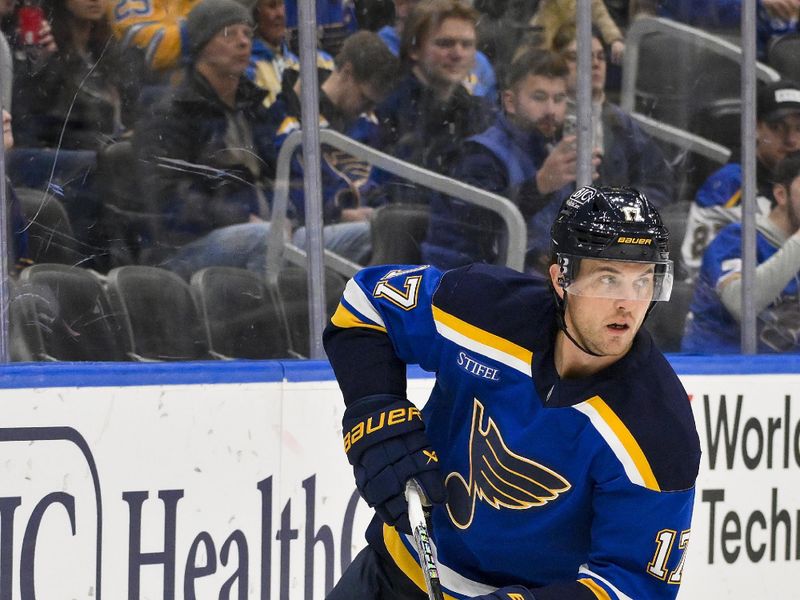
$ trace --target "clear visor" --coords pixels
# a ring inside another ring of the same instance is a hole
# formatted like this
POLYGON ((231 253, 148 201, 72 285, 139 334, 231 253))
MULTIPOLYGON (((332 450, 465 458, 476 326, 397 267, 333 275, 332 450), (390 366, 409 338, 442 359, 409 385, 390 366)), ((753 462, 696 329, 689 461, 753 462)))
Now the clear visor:
POLYGON ((669 301, 673 284, 673 261, 658 264, 637 262, 587 259, 575 260, 568 256, 559 256, 559 262, 561 271, 560 284, 570 295, 577 296, 644 301, 669 301), (577 263, 577 274, 573 267, 577 263))

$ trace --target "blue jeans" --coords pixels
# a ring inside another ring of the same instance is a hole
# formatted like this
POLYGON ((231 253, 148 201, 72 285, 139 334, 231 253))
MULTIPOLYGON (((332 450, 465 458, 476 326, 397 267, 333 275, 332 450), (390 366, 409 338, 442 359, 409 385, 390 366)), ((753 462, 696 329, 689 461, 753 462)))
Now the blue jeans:
MULTIPOLYGON (((346 222, 323 226, 324 247, 360 265, 365 265, 369 259, 372 252, 370 224, 366 220, 356 222, 346 222)), ((306 249, 306 227, 301 227, 294 232, 292 240, 293 244, 301 248, 306 249)))
POLYGON ((258 223, 246 223, 228 226, 214 230, 203 237, 182 247, 172 256, 159 265, 170 270, 189 280, 192 274, 206 267, 215 266, 224 266, 248 269, 262 275, 266 272, 266 263, 267 243, 269 236, 270 224, 265 222, 258 223))

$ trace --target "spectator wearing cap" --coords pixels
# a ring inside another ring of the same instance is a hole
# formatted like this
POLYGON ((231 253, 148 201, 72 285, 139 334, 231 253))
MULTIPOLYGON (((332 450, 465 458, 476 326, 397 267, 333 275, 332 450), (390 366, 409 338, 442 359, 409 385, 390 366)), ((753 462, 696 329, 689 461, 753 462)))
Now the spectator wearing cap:
MULTIPOLYGON (((763 85, 757 92, 756 152, 757 212, 763 215, 768 214, 773 202, 773 171, 779 162, 790 153, 800 150, 800 84, 788 79, 763 85)), ((742 169, 738 155, 733 155, 730 162, 711 175, 698 190, 689 212, 686 234, 682 246, 682 259, 692 278, 696 275, 707 247, 722 228, 730 223, 741 222, 742 169)))
MULTIPOLYGON (((800 153, 795 152, 782 159, 773 172, 772 206, 768 213, 756 215, 756 263, 753 299, 756 315, 758 352, 800 352, 800 184, 800 153)), ((740 223, 731 223, 722 229, 705 251, 691 306, 681 350, 693 353, 737 353, 740 347, 742 315, 742 228, 740 223)))
POLYGON ((137 128, 133 142, 143 169, 142 179, 163 218, 152 254, 165 256, 160 264, 187 278, 194 272, 207 266, 232 266, 263 272, 269 228, 267 204, 265 200, 272 157, 272 140, 267 111, 262 103, 266 93, 243 75, 249 63, 254 24, 250 10, 233 0, 202 0, 189 14, 186 21, 186 39, 190 60, 183 82, 167 97, 159 103, 137 128))

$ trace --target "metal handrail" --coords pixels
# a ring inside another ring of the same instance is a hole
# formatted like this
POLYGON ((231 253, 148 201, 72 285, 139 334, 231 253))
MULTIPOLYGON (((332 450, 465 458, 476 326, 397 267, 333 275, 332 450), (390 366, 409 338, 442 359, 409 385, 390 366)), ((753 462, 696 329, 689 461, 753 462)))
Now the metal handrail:
MULTIPOLYGON (((698 44, 741 65, 743 56, 741 47, 721 37, 682 23, 660 17, 643 17, 634 21, 626 33, 625 50, 623 61, 620 105, 627 113, 633 113, 635 109, 635 100, 638 71, 640 45, 644 37, 656 33, 664 33, 675 37, 677 41, 698 44)), ((757 61, 756 66, 756 78, 763 81, 776 81, 780 79, 780 75, 775 69, 757 61)))
MULTIPOLYGON (((523 270, 526 245, 526 225, 518 207, 506 198, 460 182, 401 160, 357 142, 346 136, 328 129, 320 129, 320 141, 400 177, 496 213, 504 221, 508 234, 505 266, 519 271, 523 270)), ((304 251, 289 242, 289 228, 286 214, 289 200, 290 172, 292 155, 302 142, 301 130, 289 134, 278 155, 271 221, 271 234, 268 241, 267 260, 267 282, 275 286, 284 259, 302 265, 307 259, 304 251)), ((352 276, 360 267, 331 252, 325 250, 325 264, 345 276, 352 276)))
POLYGON ((727 163, 731 155, 731 150, 722 145, 682 129, 657 120, 633 111, 630 115, 642 128, 650 136, 667 142, 686 150, 713 160, 721 165, 727 163))

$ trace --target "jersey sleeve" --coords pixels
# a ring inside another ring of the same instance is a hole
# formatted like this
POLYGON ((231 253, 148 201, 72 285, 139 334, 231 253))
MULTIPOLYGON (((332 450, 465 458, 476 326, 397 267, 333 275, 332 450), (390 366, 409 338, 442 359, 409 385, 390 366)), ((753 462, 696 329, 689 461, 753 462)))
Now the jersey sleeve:
POLYGON ((362 270, 348 282, 340 302, 324 335, 325 348, 347 403, 362 397, 379 393, 405 394, 405 364, 417 364, 429 371, 436 371, 441 341, 436 332, 432 311, 432 299, 441 279, 441 272, 429 266, 409 266, 385 265, 362 270))

